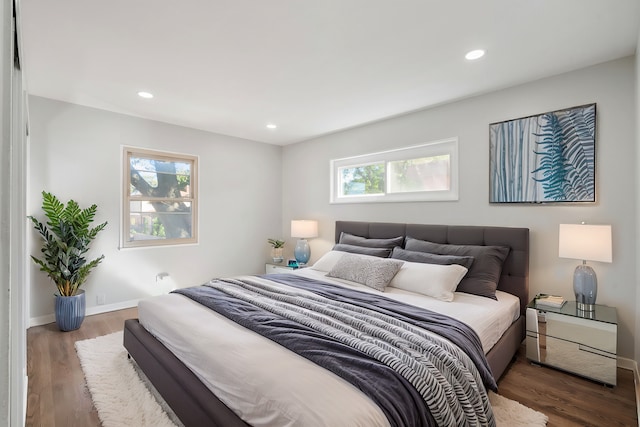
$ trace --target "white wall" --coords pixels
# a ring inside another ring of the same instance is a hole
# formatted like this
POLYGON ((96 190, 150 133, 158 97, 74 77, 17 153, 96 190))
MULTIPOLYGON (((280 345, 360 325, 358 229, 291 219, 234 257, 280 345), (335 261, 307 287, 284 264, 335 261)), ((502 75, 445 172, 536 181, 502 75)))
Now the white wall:
MULTIPOLYGON (((87 311, 96 310, 96 296, 104 293, 107 306, 117 307, 147 296, 168 292, 171 288, 202 284, 213 277, 264 272, 264 263, 270 253, 266 238, 281 236, 281 147, 219 135, 37 97, 30 97, 31 143, 28 212, 42 219, 41 190, 52 192, 65 202, 72 198, 85 207, 96 202, 98 210, 95 224, 108 220, 108 226, 94 242, 90 255, 105 254, 105 259, 93 272, 83 287, 87 294, 87 311), (121 145, 141 147, 199 155, 200 232, 198 245, 118 250, 121 197, 121 145), (171 275, 156 284, 156 275, 160 272, 167 272, 171 275)), ((33 264, 30 272, 31 308, 32 324, 52 319, 55 286, 33 264)), ((34 230, 31 234, 31 254, 39 253, 40 242, 34 230)))
POLYGON ((318 219, 320 223, 319 238, 310 240, 313 261, 332 246, 335 220, 354 220, 446 224, 521 226, 530 228, 531 253, 530 295, 540 292, 555 293, 573 300, 572 277, 577 261, 557 258, 558 224, 579 222, 613 224, 613 264, 593 263, 599 279, 598 303, 617 307, 619 319, 618 352, 623 357, 634 357, 634 332, 636 328, 636 249, 635 244, 637 187, 634 178, 635 168, 634 58, 630 57, 619 60, 356 128, 285 147, 283 153, 283 229, 294 218, 318 219), (522 205, 492 205, 488 204, 489 123, 585 104, 597 102, 596 172, 597 202, 592 204, 522 205), (329 160, 422 143, 453 136, 459 137, 460 196, 457 202, 392 203, 329 205, 329 160))

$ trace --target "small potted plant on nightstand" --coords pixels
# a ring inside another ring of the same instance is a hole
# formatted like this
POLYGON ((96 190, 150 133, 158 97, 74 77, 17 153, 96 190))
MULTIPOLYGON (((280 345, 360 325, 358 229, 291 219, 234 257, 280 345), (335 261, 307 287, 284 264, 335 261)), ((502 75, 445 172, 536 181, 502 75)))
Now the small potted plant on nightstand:
POLYGON ((42 207, 48 220, 44 224, 32 216, 28 217, 44 241, 41 250, 43 258, 32 256, 33 261, 39 266, 41 271, 45 272, 57 287, 55 306, 56 323, 61 331, 69 331, 78 329, 84 320, 85 312, 85 292, 79 288, 86 280, 89 274, 103 259, 103 254, 88 263, 84 255, 89 249, 90 243, 107 224, 107 221, 91 229, 90 225, 94 219, 97 208, 95 204, 82 210, 76 201, 70 200, 66 205, 58 200, 54 195, 43 191, 43 202, 42 207))
POLYGON ((272 247, 272 258, 273 262, 277 263, 281 263, 284 260, 283 255, 283 249, 285 242, 286 241, 275 239, 270 238, 269 237, 268 242, 272 247))

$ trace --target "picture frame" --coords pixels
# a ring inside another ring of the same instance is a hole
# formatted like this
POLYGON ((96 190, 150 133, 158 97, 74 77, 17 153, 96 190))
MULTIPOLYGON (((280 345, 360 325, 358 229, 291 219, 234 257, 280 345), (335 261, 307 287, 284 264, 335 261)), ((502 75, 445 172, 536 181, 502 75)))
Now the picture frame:
POLYGON ((489 198, 490 203, 534 203, 595 202, 595 170, 596 104, 593 103, 510 120, 489 124, 490 165, 489 188, 490 193, 489 198))

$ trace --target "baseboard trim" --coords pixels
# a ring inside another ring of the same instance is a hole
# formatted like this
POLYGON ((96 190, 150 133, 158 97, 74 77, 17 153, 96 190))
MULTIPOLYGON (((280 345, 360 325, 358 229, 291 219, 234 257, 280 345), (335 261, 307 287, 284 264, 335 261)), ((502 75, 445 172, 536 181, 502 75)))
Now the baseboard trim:
POLYGON ((86 315, 91 315, 120 310, 135 307, 137 307, 138 303, 141 299, 137 299, 133 300, 124 301, 119 303, 105 305, 93 306, 86 309, 86 315))
POLYGON ((53 314, 48 314, 50 315, 41 316, 34 318, 30 318, 29 323, 29 327, 31 327, 43 325, 55 322, 55 315, 53 314))
MULTIPOLYGON (((86 316, 92 315, 124 309, 135 307, 137 306, 140 299, 135 299, 112 304, 103 305, 88 307, 86 310, 86 316)), ((55 322, 55 313, 50 314, 33 318, 30 318, 29 327, 39 326, 55 322)))
POLYGON ((637 416, 640 421, 640 374, 638 370, 638 365, 635 360, 626 358, 618 357, 617 360, 617 366, 620 368, 629 370, 633 371, 634 375, 634 384, 636 400, 637 416))
MULTIPOLYGON (((24 383, 23 400, 23 413, 21 414, 23 417, 20 421, 20 426, 25 426, 26 424, 27 414, 27 410, 28 388, 28 381, 29 379, 27 375, 25 374, 23 379, 24 383)), ((26 373, 26 368, 25 371, 26 373)))

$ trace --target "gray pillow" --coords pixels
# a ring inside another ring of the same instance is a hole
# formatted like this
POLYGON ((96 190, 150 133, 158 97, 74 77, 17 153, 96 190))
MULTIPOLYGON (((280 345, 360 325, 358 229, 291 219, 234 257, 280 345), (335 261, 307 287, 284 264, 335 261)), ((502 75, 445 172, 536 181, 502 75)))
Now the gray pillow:
POLYGON ((466 276, 461 281, 455 291, 468 293, 490 298, 497 299, 495 294, 504 262, 511 248, 499 246, 457 245, 441 244, 420 240, 407 236, 404 249, 412 251, 426 252, 444 255, 469 256, 474 257, 474 261, 466 276))
POLYGON ((332 269, 327 273, 327 277, 333 277, 360 283, 382 292, 400 269, 405 262, 402 261, 350 254, 344 254, 332 269))
POLYGON ((373 256, 385 258, 389 257, 391 253, 391 249, 387 248, 383 248, 367 247, 339 243, 334 246, 332 250, 360 254, 373 256))
POLYGON ((460 265, 468 269, 470 269, 475 257, 467 256, 443 255, 425 252, 409 251, 396 246, 392 251, 391 258, 398 259, 411 262, 432 264, 445 265, 450 265, 455 264, 460 265))
POLYGON ((367 238, 350 234, 349 233, 341 232, 340 238, 338 243, 359 246, 364 247, 381 248, 385 248, 392 249, 396 246, 400 246, 403 244, 404 238, 403 236, 393 238, 383 239, 371 238, 367 238))

